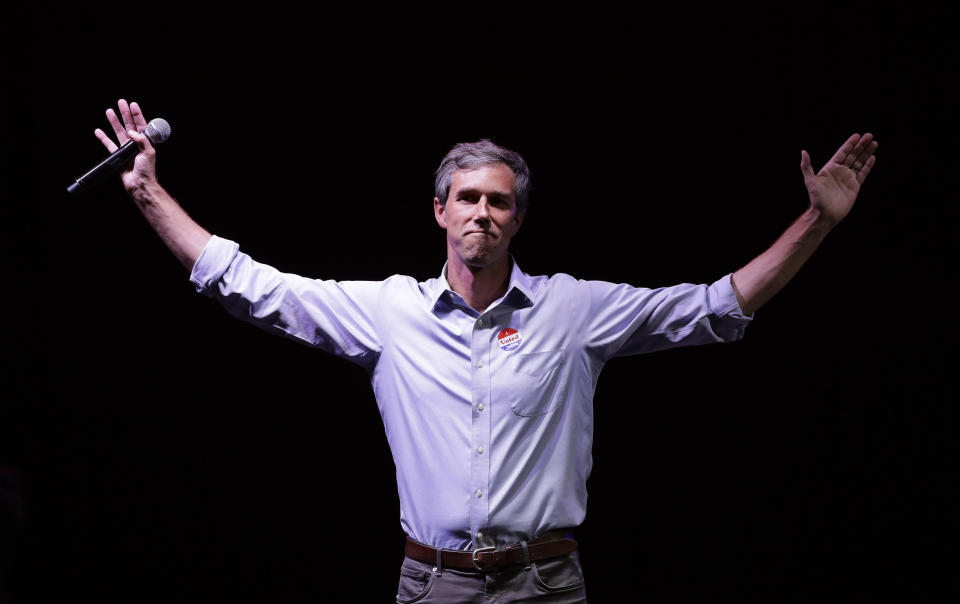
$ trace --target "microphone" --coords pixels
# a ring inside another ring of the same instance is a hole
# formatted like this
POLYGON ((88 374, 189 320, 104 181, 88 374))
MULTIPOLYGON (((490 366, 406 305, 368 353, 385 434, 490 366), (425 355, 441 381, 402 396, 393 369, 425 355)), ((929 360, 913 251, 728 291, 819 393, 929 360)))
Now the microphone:
MULTIPOLYGON (((67 188, 68 193, 77 194, 88 190, 101 181, 106 176, 120 169, 140 151, 136 143, 131 139, 119 148, 103 161, 79 178, 67 188)), ((143 133, 154 145, 160 144, 169 138, 171 131, 169 123, 161 118, 155 118, 148 123, 143 133)))

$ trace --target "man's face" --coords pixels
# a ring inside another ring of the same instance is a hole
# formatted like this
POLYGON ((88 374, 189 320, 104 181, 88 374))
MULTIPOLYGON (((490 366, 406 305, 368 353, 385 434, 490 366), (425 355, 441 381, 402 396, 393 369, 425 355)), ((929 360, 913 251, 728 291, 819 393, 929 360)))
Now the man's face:
POLYGON ((513 171, 505 164, 497 163, 466 171, 458 171, 454 173, 446 204, 441 206, 439 199, 434 198, 435 216, 437 221, 447 232, 448 249, 457 255, 468 266, 479 268, 491 265, 505 256, 511 239, 517 233, 524 217, 524 213, 518 213, 513 189, 514 179, 513 171))

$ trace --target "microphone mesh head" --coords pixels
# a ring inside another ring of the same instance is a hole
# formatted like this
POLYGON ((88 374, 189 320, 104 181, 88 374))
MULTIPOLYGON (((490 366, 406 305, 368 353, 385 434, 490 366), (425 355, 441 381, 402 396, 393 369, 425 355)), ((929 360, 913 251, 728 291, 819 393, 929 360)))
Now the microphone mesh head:
POLYGON ((169 123, 165 120, 161 118, 155 118, 149 122, 144 132, 153 144, 157 144, 165 142, 169 137, 171 133, 171 129, 169 123))

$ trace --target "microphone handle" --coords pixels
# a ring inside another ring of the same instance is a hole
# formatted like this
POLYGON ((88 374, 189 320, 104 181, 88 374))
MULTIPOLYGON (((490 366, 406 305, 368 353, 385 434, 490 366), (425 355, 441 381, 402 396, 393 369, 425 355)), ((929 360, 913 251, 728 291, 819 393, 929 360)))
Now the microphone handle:
POLYGON ((129 140, 122 146, 96 166, 85 174, 76 179, 76 182, 72 184, 68 187, 68 193, 74 194, 88 189, 99 182, 105 177, 120 170, 120 168, 138 154, 139 149, 135 141, 129 140))

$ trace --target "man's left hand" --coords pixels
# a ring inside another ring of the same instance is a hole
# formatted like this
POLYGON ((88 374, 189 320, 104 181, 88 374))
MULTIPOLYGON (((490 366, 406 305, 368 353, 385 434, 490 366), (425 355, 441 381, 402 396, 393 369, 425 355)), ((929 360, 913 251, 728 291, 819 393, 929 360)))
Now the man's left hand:
POLYGON ((809 154, 805 151, 801 151, 801 168, 812 207, 832 226, 841 221, 851 210, 861 187, 876 161, 874 153, 878 145, 872 134, 868 133, 862 136, 854 134, 840 147, 834 155, 818 172, 814 173, 809 154))

